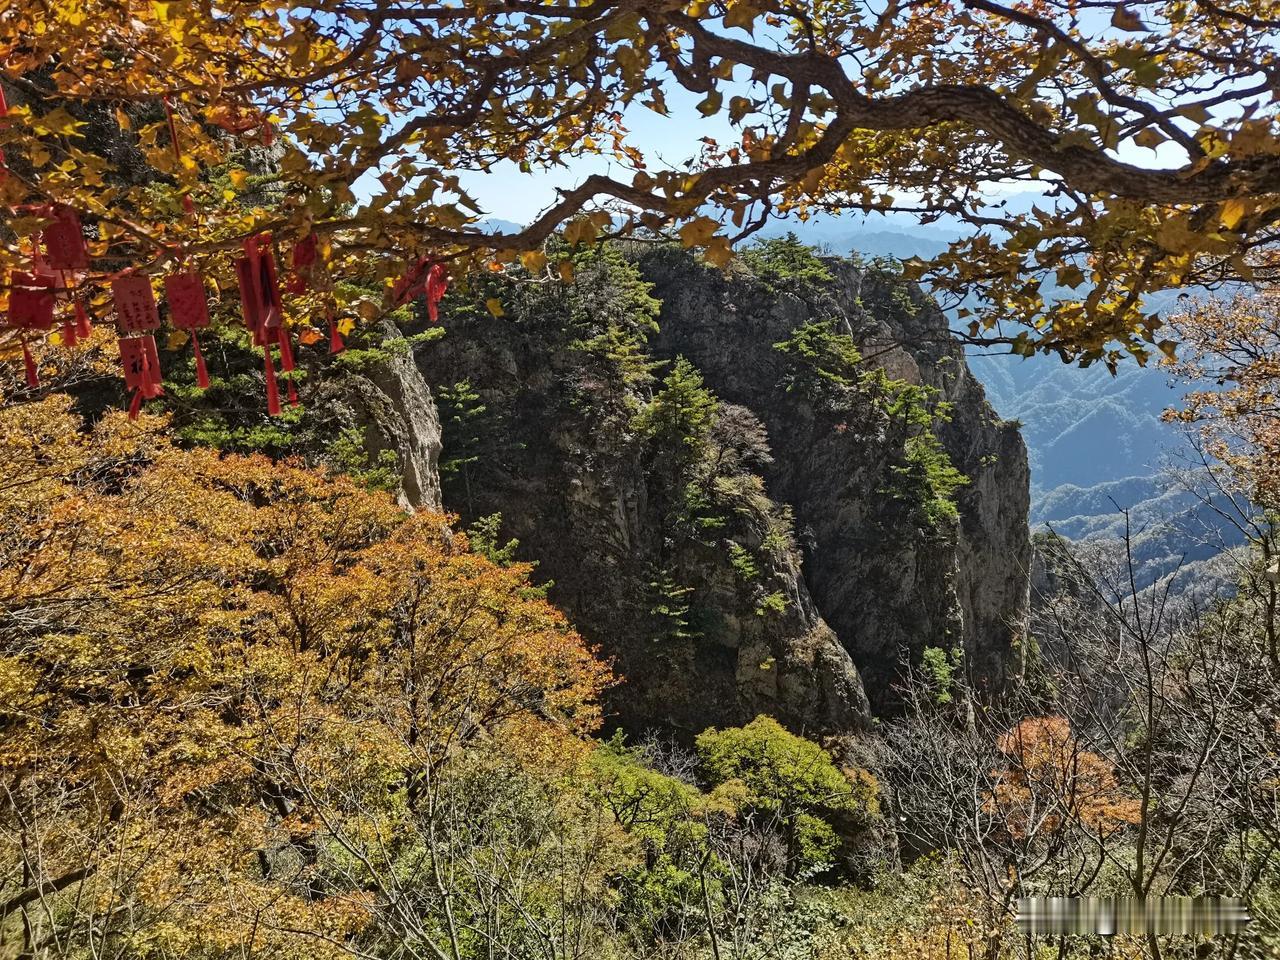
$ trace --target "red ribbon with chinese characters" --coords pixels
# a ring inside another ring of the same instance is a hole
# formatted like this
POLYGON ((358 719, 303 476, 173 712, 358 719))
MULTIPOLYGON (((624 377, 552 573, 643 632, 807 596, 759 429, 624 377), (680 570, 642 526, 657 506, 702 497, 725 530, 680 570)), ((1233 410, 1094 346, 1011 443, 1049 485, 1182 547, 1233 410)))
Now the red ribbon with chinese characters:
MULTIPOLYGON (((289 334, 285 325, 276 267, 269 233, 245 239, 243 256, 236 264, 245 323, 252 333, 254 344, 263 348, 269 414, 278 415, 281 409, 271 349, 273 345, 279 345, 281 370, 287 374, 295 369, 289 334)), ((290 378, 287 382, 289 402, 295 406, 298 401, 295 384, 290 378)))
POLYGON ((206 291, 203 279, 194 269, 168 275, 164 282, 166 299, 169 307, 170 321, 176 329, 189 332, 192 341, 198 387, 202 389, 209 387, 209 377, 196 332, 209 326, 210 321, 206 291))
POLYGON ((75 296, 76 275, 88 270, 89 258, 80 218, 73 207, 63 204, 56 204, 46 212, 53 220, 44 229, 41 236, 47 265, 61 281, 61 286, 74 305, 74 322, 68 317, 64 323, 63 340, 67 346, 74 346, 79 338, 90 333, 89 317, 80 298, 75 296))
POLYGON ((158 351, 153 335, 147 334, 142 336, 120 337, 118 343, 125 377, 126 389, 133 392, 128 411, 129 420, 136 419, 143 399, 151 399, 163 395, 158 351))
POLYGON ((158 352, 152 332, 160 327, 160 318, 150 278, 144 274, 127 273, 114 279, 111 284, 122 363, 125 371, 126 389, 134 391, 128 412, 130 419, 136 418, 142 400, 162 396, 160 364, 158 352))
POLYGON ((42 272, 28 272, 13 271, 10 276, 9 303, 6 326, 20 331, 24 363, 26 383, 32 389, 39 387, 38 371, 30 349, 27 334, 31 331, 48 332, 53 327, 56 279, 53 275, 42 272))

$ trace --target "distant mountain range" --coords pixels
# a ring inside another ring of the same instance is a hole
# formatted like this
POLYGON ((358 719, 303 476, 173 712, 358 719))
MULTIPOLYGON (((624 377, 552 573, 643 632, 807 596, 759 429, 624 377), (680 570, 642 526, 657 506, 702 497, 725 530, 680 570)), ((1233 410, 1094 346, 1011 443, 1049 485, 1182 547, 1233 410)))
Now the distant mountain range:
POLYGON ((1120 547, 1128 536, 1138 588, 1166 584, 1171 577, 1177 595, 1201 599, 1222 593, 1236 580, 1233 551, 1245 542, 1242 531, 1227 518, 1238 517, 1241 507, 1219 491, 1191 490, 1167 475, 1130 477, 1085 488, 1065 483, 1033 504, 1030 518, 1033 528, 1047 529, 1076 543, 1094 544, 1110 549, 1114 563, 1121 561, 1120 547))
POLYGON ((1181 445, 1177 431, 1161 421, 1161 412, 1177 403, 1181 394, 1171 386, 1168 374, 1158 369, 1143 369, 1134 364, 1122 365, 1114 376, 1100 366, 1083 369, 1045 357, 1022 359, 1010 356, 972 353, 968 359, 972 371, 985 385, 993 406, 1005 418, 1020 420, 1029 449, 1032 468, 1033 502, 1040 503, 1065 483, 1082 488, 1138 476, 1153 477, 1168 454, 1181 445))

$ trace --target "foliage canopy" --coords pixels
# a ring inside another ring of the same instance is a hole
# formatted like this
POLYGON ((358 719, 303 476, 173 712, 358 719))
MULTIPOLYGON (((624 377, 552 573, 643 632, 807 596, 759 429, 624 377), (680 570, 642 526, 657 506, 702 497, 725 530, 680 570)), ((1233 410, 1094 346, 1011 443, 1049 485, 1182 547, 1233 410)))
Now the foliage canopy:
MULTIPOLYGON (((249 235, 319 236, 322 267, 339 276, 394 277, 419 255, 545 269, 544 244, 559 227, 575 246, 605 235, 671 228, 718 263, 773 214, 906 210, 928 222, 946 214, 975 229, 929 266, 917 265, 941 289, 983 294, 972 333, 1024 352, 1040 349, 1113 362, 1125 349, 1143 358, 1162 341, 1158 318, 1143 311, 1144 292, 1260 276, 1273 269, 1251 253, 1273 237, 1280 214, 1280 147, 1274 86, 1278 0, 1002 3, 997 0, 898 2, 703 0, 418 4, 401 0, 271 0, 227 6, 187 2, 5 2, 0 5, 0 58, 11 105, 0 139, 10 166, 0 197, 8 205, 68 203, 94 228, 93 272, 99 277, 125 259, 157 273, 186 256, 227 285, 231 252, 249 235), (613 172, 588 175, 525 227, 493 233, 457 175, 512 163, 533 176, 588 155, 606 157, 613 172), (627 129, 637 110, 668 116, 692 98, 709 131, 689 164, 664 162, 627 129), (1046 199, 1026 213, 991 205, 983 191, 994 182, 1042 190, 1046 199), (262 177, 235 140, 247 134, 273 144, 275 173, 262 177), (173 106, 173 144, 162 106, 166 97, 173 106), (184 196, 195 200, 196 215, 183 217, 184 196), (1046 280, 1067 293, 1047 301, 1046 280)), ((15 218, 4 241, 3 267, 21 262, 20 241, 40 226, 35 215, 15 218)))

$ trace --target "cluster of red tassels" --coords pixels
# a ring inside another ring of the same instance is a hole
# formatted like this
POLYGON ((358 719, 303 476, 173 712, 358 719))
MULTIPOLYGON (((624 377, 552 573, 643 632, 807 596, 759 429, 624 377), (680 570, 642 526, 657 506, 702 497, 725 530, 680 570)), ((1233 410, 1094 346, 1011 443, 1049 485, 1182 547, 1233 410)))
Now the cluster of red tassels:
POLYGON ((425 298, 430 321, 434 323, 438 322, 438 304, 448 290, 449 280, 447 270, 444 264, 423 256, 400 279, 394 287, 392 293, 392 299, 396 305, 401 305, 420 296, 425 298))
MULTIPOLYGON (((91 333, 90 317, 77 287, 90 265, 81 222, 73 207, 61 204, 26 208, 49 222, 38 236, 33 236, 31 270, 12 272, 9 281, 9 309, 1 325, 19 332, 28 386, 39 387, 38 370, 30 349, 30 335, 47 333, 54 327, 56 303, 61 295, 69 299, 73 309, 63 322, 62 342, 70 346, 91 333)), ((280 370, 288 375, 296 369, 290 334, 284 318, 271 235, 261 234, 245 240, 242 257, 236 263, 244 321, 264 355, 268 412, 274 416, 282 411, 273 353, 278 348, 280 370)), ((150 277, 127 270, 111 279, 111 290, 127 391, 131 392, 129 415, 136 418, 142 401, 162 395, 162 377, 154 332, 162 325, 150 277)), ((197 333, 211 323, 204 279, 194 270, 183 270, 163 278, 172 326, 191 335, 198 387, 207 388, 210 381, 197 333)), ((394 286, 392 300, 399 305, 423 295, 431 321, 438 322, 438 304, 450 285, 445 265, 423 256, 394 286)), ((292 249, 289 290, 298 294, 305 292, 319 262, 318 239, 312 231, 292 249)), ((175 159, 183 158, 171 103, 166 97, 163 105, 175 159)), ((339 353, 345 347, 331 310, 328 315, 330 353, 339 353)), ((270 144, 271 126, 265 120, 249 118, 262 130, 264 144, 270 144)), ((189 193, 181 199, 187 216, 194 218, 197 210, 189 193)), ((286 381, 289 404, 299 402, 292 376, 286 381)), ((0 124, 8 112, 0 88, 0 124)), ((6 175, 4 155, 0 151, 0 179, 6 175)))
MULTIPOLYGON (((289 283, 291 293, 298 294, 305 292, 319 260, 318 240, 313 230, 294 246, 291 257, 293 273, 289 283)), ((328 328, 330 354, 337 354, 346 348, 338 328, 332 310, 328 309, 326 313, 328 328)))
MULTIPOLYGON (((244 322, 251 332, 254 344, 263 349, 267 394, 268 413, 275 416, 281 412, 279 392, 273 360, 273 346, 279 346, 281 370, 291 374, 295 368, 290 335, 284 319, 276 266, 269 234, 262 234, 244 240, 244 255, 236 263, 244 322)), ((291 377, 287 382, 288 398, 291 405, 297 404, 296 388, 291 377)))
MULTIPOLYGON (((49 332, 54 326, 56 301, 60 293, 70 297, 75 314, 64 321, 63 342, 71 346, 91 331, 83 299, 74 293, 79 276, 88 269, 89 259, 79 218, 73 208, 62 206, 38 210, 52 221, 33 242, 32 270, 12 272, 6 326, 21 332, 27 383, 38 388, 38 372, 30 350, 29 334, 49 332)), ((274 353, 279 350, 279 370, 288 375, 295 370, 293 347, 283 310, 277 267, 270 234, 260 234, 244 241, 242 257, 236 263, 244 322, 252 333, 254 344, 263 349, 268 411, 272 416, 282 412, 274 353)), ((111 289, 127 390, 131 391, 129 414, 136 417, 142 400, 162 395, 159 356, 153 333, 162 325, 150 277, 128 271, 112 279, 111 289)), ((211 323, 204 279, 192 269, 166 275, 163 286, 172 325, 191 336, 198 387, 207 388, 210 381, 197 333, 211 323)), ((423 295, 432 322, 438 321, 438 304, 450 285, 444 264, 422 257, 396 284, 391 297, 397 305, 423 295)), ((290 291, 303 293, 318 260, 317 239, 313 232, 293 247, 290 291)), ((331 311, 328 315, 330 353, 338 353, 345 347, 331 311)), ((292 376, 285 385, 289 404, 299 402, 292 376)))
POLYGON ((30 271, 15 271, 11 274, 9 312, 5 326, 18 331, 21 339, 28 386, 38 387, 38 374, 30 348, 30 334, 47 332, 53 328, 56 299, 60 293, 70 297, 74 306, 73 314, 64 321, 62 335, 64 344, 73 345, 90 331, 89 319, 82 300, 73 293, 79 276, 88 269, 88 256, 79 219, 73 208, 63 205, 26 208, 30 212, 51 220, 40 234, 31 238, 32 258, 30 271))

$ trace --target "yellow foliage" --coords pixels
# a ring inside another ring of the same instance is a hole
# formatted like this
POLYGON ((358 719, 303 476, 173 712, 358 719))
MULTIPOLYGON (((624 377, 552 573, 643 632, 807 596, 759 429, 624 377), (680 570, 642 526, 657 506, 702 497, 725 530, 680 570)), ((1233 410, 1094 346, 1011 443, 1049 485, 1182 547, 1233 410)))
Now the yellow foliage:
POLYGON ((64 397, 0 409, 0 771, 8 787, 0 818, 0 863, 39 863, 28 885, 51 884, 62 934, 75 940, 93 910, 108 906, 96 923, 168 955, 237 948, 252 940, 272 955, 321 956, 342 951, 329 947, 368 924, 373 909, 358 885, 311 889, 321 875, 341 876, 335 839, 407 832, 417 782, 480 744, 517 765, 564 764, 600 719, 596 697, 609 675, 557 611, 528 590, 526 567, 501 568, 471 551, 438 514, 406 514, 389 497, 288 464, 173 448, 157 418, 111 414, 87 432, 64 397), (109 904, 130 902, 128 914, 111 914, 109 904))
MULTIPOLYGON (((931 222, 941 214, 969 219, 974 230, 931 263, 934 285, 987 303, 977 333, 1013 320, 1028 327, 1019 348, 1114 361, 1122 350, 1143 357, 1157 334, 1141 300, 1153 290, 1246 277, 1238 263, 1267 240, 1280 199, 1280 108, 1246 84, 1204 95, 1227 61, 1238 76, 1266 76, 1274 57, 1264 25, 1280 19, 1280 0, 1255 0, 1221 15, 1214 6, 1109 1, 1095 24, 1082 24, 1069 6, 925 1, 870 9, 820 1, 778 10, 746 0, 645 5, 512 6, 471 0, 416 9, 405 18, 328 0, 301 9, 282 0, 235 4, 100 0, 46 3, 9 0, 0 19, 0 58, 15 93, 0 139, 16 173, 0 181, 0 203, 13 209, 61 201, 101 228, 90 281, 98 284, 124 261, 158 274, 183 255, 222 288, 234 287, 233 259, 246 233, 265 230, 280 238, 318 233, 335 279, 367 279, 412 255, 438 256, 461 276, 502 250, 515 256, 539 249, 558 226, 575 246, 609 235, 670 230, 723 264, 730 254, 714 223, 746 223, 772 211, 806 220, 819 213, 906 210, 931 222), (458 175, 507 163, 532 178, 569 166, 586 154, 603 158, 530 226, 492 233, 458 175), (711 130, 683 152, 660 149, 630 122, 637 105, 711 130), (234 166, 247 143, 270 146, 279 175, 271 208, 244 204, 248 174, 234 166), (1040 296, 1041 282, 1066 261, 1089 262, 1098 293, 1051 301, 1040 296), (1035 218, 980 201, 993 181, 1049 193, 1035 218), (102 108, 120 124, 121 144, 105 144, 89 113, 102 108), (1129 156, 1122 138, 1161 154, 1129 156), (1215 209, 1234 237, 1209 230, 1215 209)), ((0 277, 29 259, 18 228, 0 248, 0 277)))

